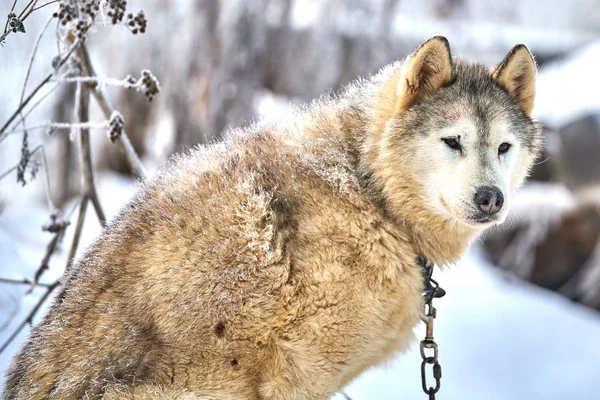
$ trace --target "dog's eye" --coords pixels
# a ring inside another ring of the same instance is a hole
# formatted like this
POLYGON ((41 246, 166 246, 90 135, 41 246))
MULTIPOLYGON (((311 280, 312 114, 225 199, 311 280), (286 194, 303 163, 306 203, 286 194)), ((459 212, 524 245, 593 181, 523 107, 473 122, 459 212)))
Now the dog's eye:
POLYGON ((507 153, 511 146, 511 144, 504 142, 506 143, 502 143, 498 148, 498 154, 501 155, 507 153))
POLYGON ((442 139, 447 146, 454 150, 460 151, 462 148, 462 147, 459 142, 459 141, 454 138, 444 138, 442 139))

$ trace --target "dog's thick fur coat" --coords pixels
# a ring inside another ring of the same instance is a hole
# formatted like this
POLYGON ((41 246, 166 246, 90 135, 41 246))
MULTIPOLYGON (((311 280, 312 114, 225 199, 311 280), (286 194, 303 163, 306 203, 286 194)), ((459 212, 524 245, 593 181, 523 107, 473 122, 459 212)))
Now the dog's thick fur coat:
POLYGON ((426 167, 415 160, 415 143, 427 135, 426 128, 452 99, 477 106, 478 115, 487 121, 500 114, 514 126, 520 143, 518 167, 511 176, 511 189, 520 183, 531 165, 539 144, 539 132, 530 118, 535 66, 526 48, 517 46, 494 71, 451 58, 447 40, 437 36, 424 44, 408 60, 391 65, 370 80, 356 82, 338 97, 320 100, 296 114, 293 120, 260 123, 229 135, 225 141, 178 158, 145 186, 67 275, 53 306, 14 360, 7 377, 3 399, 326 399, 366 369, 407 348, 413 337, 412 329, 420 319, 422 278, 415 261, 420 254, 439 265, 455 262, 482 228, 436 212, 429 206, 419 174, 426 167))

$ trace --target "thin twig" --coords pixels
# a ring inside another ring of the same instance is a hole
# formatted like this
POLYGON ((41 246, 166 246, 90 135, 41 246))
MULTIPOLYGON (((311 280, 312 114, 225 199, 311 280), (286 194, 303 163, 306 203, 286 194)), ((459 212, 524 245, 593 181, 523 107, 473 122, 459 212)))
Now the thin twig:
MULTIPOLYGON (((21 12, 18 16, 14 17, 20 22, 22 27, 23 23, 32 12, 36 10, 35 6, 39 0, 31 0, 21 12), (24 14, 31 5, 32 7, 24 16, 24 14)), ((2 44, 7 36, 12 32, 12 29, 9 29, 9 24, 10 18, 7 18, 3 34, 0 37, 0 44, 2 44)), ((15 0, 11 9, 9 16, 10 17, 13 12, 17 2, 17 0, 15 0)), ((21 31, 25 33, 25 30, 21 31)))
POLYGON ((85 128, 88 129, 107 129, 108 125, 109 125, 108 121, 100 122, 76 123, 54 122, 49 121, 43 124, 28 127, 27 129, 18 129, 12 130, 4 136, 7 137, 14 134, 41 129, 46 129, 50 131, 59 130, 69 130, 85 128))
MULTIPOLYGON (((22 116, 23 119, 27 118, 31 113, 33 111, 51 94, 60 86, 60 83, 56 83, 52 88, 33 104, 29 110, 22 116)), ((15 129, 21 124, 22 120, 20 120, 13 128, 11 131, 1 136, 0 137, 0 144, 3 141, 13 133, 18 131, 15 129)), ((34 127, 28 129, 38 129, 34 127)), ((23 132, 23 129, 17 132, 23 132)))
POLYGON ((51 258, 57 249, 59 244, 63 237, 66 229, 66 226, 54 233, 54 236, 47 246, 47 250, 45 255, 40 265, 34 274, 34 278, 31 286, 27 293, 30 293, 36 287, 42 274, 49 268, 49 262, 51 258))
POLYGON ((10 173, 17 169, 19 166, 18 164, 12 167, 11 168, 0 175, 0 180, 4 179, 5 177, 10 175, 10 173))
POLYGON ((55 3, 59 2, 61 0, 52 0, 42 5, 32 9, 31 12, 36 11, 47 6, 52 4, 55 3))
MULTIPOLYGON (((1 35, 0 36, 0 45, 3 45, 4 43, 5 38, 6 38, 11 31, 12 30, 8 30, 6 31, 1 35)), ((7 19, 7 23, 8 25, 8 21, 7 19)))
MULTIPOLYGON (((22 285, 26 285, 30 286, 34 283, 30 280, 25 278, 21 280, 12 279, 4 278, 0 278, 0 283, 9 284, 22 285)), ((41 287, 48 287, 52 284, 43 283, 39 282, 35 285, 41 287)))
MULTIPOLYGON (((120 135, 119 134, 118 140, 134 174, 135 174, 142 179, 146 179, 147 174, 143 165, 132 145, 124 129, 120 135)), ((90 84, 89 86, 96 100, 100 106, 106 118, 110 119, 115 110, 111 105, 102 88, 96 84, 90 84)), ((91 77, 98 78, 94 68, 86 45, 82 42, 80 51, 82 63, 87 72, 87 75, 91 77)))
MULTIPOLYGON (((81 149, 80 153, 84 184, 84 196, 91 200, 101 225, 104 227, 106 226, 106 218, 98 197, 95 181, 95 175, 93 167, 91 151, 89 128, 80 128, 80 141, 81 149)), ((89 119, 89 107, 90 91, 87 85, 79 84, 79 105, 78 109, 79 121, 82 125, 88 123, 89 119)))
MULTIPOLYGON (((18 0, 15 0, 10 11, 9 16, 6 21, 4 30, 2 35, 0 35, 0 44, 1 46, 4 42, 5 38, 13 31, 11 27, 11 29, 9 29, 9 23, 15 8, 17 1, 18 0)), ((20 16, 16 18, 22 23, 23 20, 21 20, 20 16)), ((26 9, 29 5, 29 3, 26 7, 26 9)))
POLYGON ((17 327, 8 339, 4 342, 0 348, 0 354, 11 344, 18 335, 24 328, 27 324, 32 324, 33 319, 43 304, 52 292, 60 285, 60 281, 56 279, 56 281, 46 287, 46 291, 42 297, 38 301, 36 305, 28 315, 24 321, 17 327))
POLYGON ((40 147, 42 161, 45 179, 46 198, 48 203, 48 205, 51 210, 55 210, 57 209, 52 200, 52 195, 50 175, 49 171, 47 158, 45 152, 44 146, 40 144, 38 147, 40 147))
POLYGON ((43 86, 50 81, 50 80, 54 75, 66 62, 77 48, 82 42, 82 39, 78 39, 71 47, 63 58, 59 62, 56 66, 56 68, 50 72, 20 105, 17 109, 0 129, 0 135, 2 135, 15 118, 19 115, 21 111, 32 99, 43 86))
POLYGON ((70 251, 67 259, 67 263, 65 269, 65 274, 69 271, 74 261, 76 251, 78 246, 82 231, 84 220, 86 215, 87 207, 90 199, 86 196, 84 196, 81 201, 77 223, 70 251))
MULTIPOLYGON (((8 31, 9 19, 7 18, 4 30, 4 34, 0 40, 0 43, 5 36, 5 35, 8 31)), ((14 0, 13 5, 12 5, 10 13, 13 13, 16 6, 16 4, 18 0, 14 0)))
POLYGON ((135 89, 140 91, 143 89, 143 85, 137 79, 134 83, 130 82, 128 78, 123 79, 119 79, 107 77, 96 76, 92 77, 88 76, 71 76, 69 77, 59 78, 51 80, 54 82, 71 83, 76 83, 80 82, 85 83, 101 85, 107 85, 121 87, 129 89, 135 89))
POLYGON ((0 334, 2 334, 10 325, 16 316, 19 312, 21 308, 21 302, 16 299, 16 296, 11 296, 12 300, 13 299, 15 306, 8 317, 3 323, 0 327, 0 334))
POLYGON ((39 44, 44 34, 50 23, 53 19, 52 15, 47 21, 36 39, 32 53, 30 57, 28 66, 23 86, 21 93, 20 100, 19 104, 22 104, 24 97, 28 81, 31 71, 33 63, 39 47, 39 44))
MULTIPOLYGON (((19 104, 20 106, 23 102, 24 96, 31 71, 39 46, 39 44, 51 21, 52 21, 52 17, 50 17, 38 35, 35 42, 29 61, 21 93, 19 104)), ((19 113, 23 127, 23 134, 26 135, 27 131, 25 119, 21 109, 19 113)))
POLYGON ((28 14, 23 18, 22 18, 26 10, 31 6, 32 8, 35 7, 35 6, 39 0, 31 0, 27 5, 21 12, 18 17, 18 19, 23 20, 25 19, 28 14))
MULTIPOLYGON (((19 164, 18 164, 14 166, 0 175, 0 180, 1 180, 10 175, 10 173, 17 169, 19 166, 19 164)), ((34 155, 37 151, 41 149, 43 150, 43 144, 42 146, 41 144, 36 147, 30 152, 30 156, 34 155)))

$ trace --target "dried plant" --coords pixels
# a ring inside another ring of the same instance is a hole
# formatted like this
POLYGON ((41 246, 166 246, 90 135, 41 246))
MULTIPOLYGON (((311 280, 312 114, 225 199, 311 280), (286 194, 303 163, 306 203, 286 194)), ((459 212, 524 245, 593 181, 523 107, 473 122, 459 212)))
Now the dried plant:
POLYGON ((0 37, 0 43, 4 42, 10 33, 27 33, 26 22, 31 13, 43 9, 54 10, 36 40, 29 62, 18 107, 0 127, 0 145, 10 135, 22 135, 20 162, 0 174, 0 180, 13 176, 20 185, 27 185, 38 176, 41 168, 45 171, 48 202, 50 206, 50 222, 41 228, 53 235, 47 246, 46 253, 33 277, 16 280, 0 278, 0 282, 18 285, 30 285, 29 293, 39 285, 47 290, 27 316, 0 347, 0 353, 4 351, 26 325, 30 324, 42 305, 60 284, 60 279, 50 283, 39 283, 71 223, 75 208, 69 214, 59 210, 51 203, 49 172, 43 144, 31 146, 29 132, 35 129, 45 129, 46 133, 52 134, 62 130, 78 133, 80 158, 83 184, 78 203, 79 212, 65 270, 69 270, 75 256, 84 224, 87 207, 91 203, 102 226, 106 226, 106 218, 96 189, 95 174, 92 162, 93 151, 90 142, 90 130, 104 130, 111 142, 118 143, 126 157, 133 173, 141 179, 146 177, 145 169, 133 148, 126 133, 124 116, 112 107, 104 90, 107 85, 116 86, 139 91, 151 101, 160 91, 159 80, 148 70, 142 70, 139 79, 128 75, 124 80, 98 76, 86 45, 86 40, 94 24, 101 28, 106 25, 123 25, 133 34, 144 34, 147 28, 147 21, 143 11, 132 13, 127 11, 127 2, 123 0, 59 0, 43 2, 32 0, 27 3, 18 15, 15 11, 19 0, 15 0, 8 15, 4 31, 0 37), (31 113, 53 93, 58 86, 74 82, 78 85, 75 94, 73 115, 77 116, 76 121, 47 121, 28 126, 27 119, 31 113), (48 62, 50 69, 46 76, 26 95, 32 65, 37 56, 40 40, 53 20, 57 21, 56 35, 59 54, 48 62), (89 121, 89 108, 91 98, 99 105, 106 120, 98 122, 89 121), (45 95, 40 95, 40 90, 49 85, 53 85, 45 95))

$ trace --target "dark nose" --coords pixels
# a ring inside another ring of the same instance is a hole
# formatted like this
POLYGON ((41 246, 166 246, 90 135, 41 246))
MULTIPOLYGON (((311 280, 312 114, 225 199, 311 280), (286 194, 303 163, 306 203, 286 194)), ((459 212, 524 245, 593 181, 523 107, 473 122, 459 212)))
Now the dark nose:
POLYGON ((502 193, 500 189, 496 187, 490 187, 486 186, 484 187, 480 187, 475 194, 474 199, 477 206, 486 214, 491 215, 498 213, 501 209, 504 202, 504 198, 502 193))

